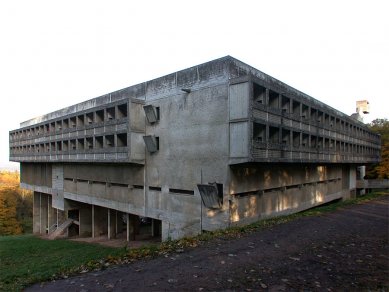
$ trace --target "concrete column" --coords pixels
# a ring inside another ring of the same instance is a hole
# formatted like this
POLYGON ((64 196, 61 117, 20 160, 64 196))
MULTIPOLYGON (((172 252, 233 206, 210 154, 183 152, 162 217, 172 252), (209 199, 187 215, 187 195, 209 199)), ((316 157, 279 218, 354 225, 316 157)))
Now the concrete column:
POLYGON ((108 209, 107 212, 107 216, 108 220, 107 221, 108 235, 108 239, 111 239, 111 216, 110 209, 108 209))
POLYGON ((42 234, 42 195, 43 194, 39 193, 39 234, 42 234))
POLYGON ((118 212, 119 211, 115 210, 115 234, 118 234, 118 212))
POLYGON ((36 234, 40 234, 40 211, 41 213, 40 206, 40 193, 36 192, 34 192, 33 197, 33 233, 36 234))
POLYGON ((124 233, 123 232, 123 215, 125 214, 121 213, 123 212, 117 211, 116 226, 117 227, 116 230, 116 234, 124 233))
POLYGON ((48 199, 47 210, 48 208, 48 221, 49 233, 56 229, 55 228, 54 225, 57 224, 57 209, 52 207, 52 197, 51 195, 47 195, 48 199))
POLYGON ((126 235, 126 239, 128 243, 130 239, 130 226, 129 217, 130 219, 128 212, 126 215, 126 228, 127 226, 126 235))
POLYGON ((107 223, 108 221, 108 239, 115 238, 116 236, 116 211, 114 210, 108 209, 108 218, 107 223))
POLYGON ((79 227, 80 231, 80 236, 86 237, 90 237, 92 234, 92 209, 91 205, 83 204, 81 208, 80 209, 80 219, 79 217, 80 225, 79 227))
POLYGON ((104 234, 107 234, 108 228, 107 219, 108 221, 107 210, 107 209, 102 207, 96 206, 94 206, 94 222, 93 226, 94 230, 94 236, 97 237, 104 234))
POLYGON ((129 220, 128 235, 131 240, 135 240, 135 237, 138 233, 139 235, 140 221, 139 216, 130 214, 129 216, 129 220))
POLYGON ((41 234, 45 234, 47 233, 49 221, 48 220, 48 211, 49 213, 48 204, 48 195, 46 194, 41 193, 41 208, 40 206, 41 213, 41 217, 40 215, 41 221, 41 227, 40 232, 41 234))
POLYGON ((151 228, 152 235, 153 237, 160 236, 161 234, 161 222, 160 220, 152 219, 152 230, 151 228))
POLYGON ((94 216, 95 218, 95 214, 94 207, 96 206, 92 205, 92 238, 96 237, 95 236, 95 220, 94 216))
POLYGON ((50 208, 51 210, 50 201, 51 197, 49 196, 47 196, 47 222, 48 222, 47 225, 48 226, 47 229, 47 233, 50 233, 50 229, 51 225, 50 226, 51 221, 50 210, 51 212, 50 208))

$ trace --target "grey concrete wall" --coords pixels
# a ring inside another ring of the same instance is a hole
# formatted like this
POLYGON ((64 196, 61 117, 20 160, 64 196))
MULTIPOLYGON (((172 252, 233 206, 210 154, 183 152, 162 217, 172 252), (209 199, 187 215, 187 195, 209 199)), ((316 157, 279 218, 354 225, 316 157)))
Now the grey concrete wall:
POLYGON ((288 214, 296 212, 313 207, 344 196, 344 189, 345 179, 348 185, 349 176, 348 172, 345 174, 341 166, 327 165, 278 165, 266 164, 260 165, 259 164, 242 167, 235 166, 231 168, 231 174, 230 191, 231 195, 230 208, 230 219, 232 224, 244 224, 265 218, 288 214))
MULTIPOLYGON (((146 153, 146 186, 161 187, 161 191, 153 191, 146 188, 147 216, 163 221, 162 230, 162 238, 176 238, 181 237, 185 234, 192 234, 200 232, 201 209, 200 204, 200 197, 195 195, 175 194, 168 190, 173 189, 178 189, 194 191, 198 189, 196 185, 201 183, 216 182, 226 185, 227 181, 226 165, 229 157, 228 138, 228 85, 224 83, 212 87, 200 88, 189 93, 183 92, 165 98, 146 100, 146 103, 160 108, 161 117, 160 121, 154 124, 146 124, 146 134, 159 137, 159 150, 155 153, 146 153)), ((225 225, 217 219, 226 214, 226 209, 220 214, 215 214, 211 224, 205 211, 203 223, 203 229, 213 229, 225 225)))
POLYGON ((25 183, 34 185, 51 187, 52 185, 52 166, 51 164, 41 163, 21 163, 20 172, 20 179, 21 183, 25 183))
POLYGON ((90 181, 104 182, 115 183, 119 183, 133 185, 143 185, 143 167, 134 165, 126 164, 121 165, 119 164, 114 165, 106 164, 64 164, 64 178, 81 179, 81 180, 90 181))
POLYGON ((56 209, 64 210, 64 192, 63 194, 64 188, 64 187, 63 165, 59 164, 54 164, 52 167, 52 187, 53 191, 52 198, 52 203, 53 207, 58 208, 56 209))

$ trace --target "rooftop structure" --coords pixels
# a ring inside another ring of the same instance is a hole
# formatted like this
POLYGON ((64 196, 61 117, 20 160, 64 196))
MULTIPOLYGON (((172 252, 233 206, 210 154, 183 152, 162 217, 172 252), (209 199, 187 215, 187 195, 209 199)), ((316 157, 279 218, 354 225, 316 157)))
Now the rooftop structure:
POLYGON ((51 233, 69 218, 74 220, 62 229, 67 235, 115 237, 125 233, 128 240, 141 233, 142 221, 151 222, 150 235, 161 236, 162 240, 196 234, 204 230, 212 230, 236 224, 244 224, 260 219, 298 211, 339 198, 355 194, 357 166, 380 161, 380 137, 372 132, 362 123, 258 70, 228 56, 101 96, 22 123, 20 128, 10 132, 10 160, 21 162, 21 186, 34 191, 34 233, 51 233))

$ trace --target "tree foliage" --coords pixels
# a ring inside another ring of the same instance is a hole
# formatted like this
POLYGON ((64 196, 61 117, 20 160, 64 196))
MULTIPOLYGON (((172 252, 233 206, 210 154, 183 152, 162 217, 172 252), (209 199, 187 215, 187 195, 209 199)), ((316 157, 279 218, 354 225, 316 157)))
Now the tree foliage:
POLYGON ((378 164, 372 165, 367 168, 366 174, 366 178, 371 179, 389 179, 389 121, 386 119, 375 119, 369 124, 369 128, 374 132, 381 135, 381 162, 378 164))
POLYGON ((17 199, 18 194, 15 188, 9 187, 2 187, 0 190, 0 235, 7 235, 18 234, 22 233, 22 228, 20 224, 17 219, 17 203, 18 197, 17 199))
POLYGON ((21 190, 19 187, 19 182, 20 180, 18 172, 0 172, 0 235, 7 235, 24 233, 32 231, 32 192, 21 190))

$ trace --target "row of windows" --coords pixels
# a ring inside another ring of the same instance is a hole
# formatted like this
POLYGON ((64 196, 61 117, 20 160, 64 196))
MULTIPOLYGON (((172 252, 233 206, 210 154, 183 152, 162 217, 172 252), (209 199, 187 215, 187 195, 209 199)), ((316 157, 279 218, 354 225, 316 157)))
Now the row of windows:
POLYGON ((61 133, 63 130, 75 128, 81 128, 90 125, 101 123, 107 121, 115 120, 124 118, 128 117, 128 103, 123 104, 85 113, 53 121, 52 122, 34 126, 26 129, 16 131, 10 134, 10 140, 12 141, 22 139, 37 137, 49 133, 53 134, 56 133, 61 133))
POLYGON ((10 154, 29 153, 47 153, 61 151, 83 150, 94 149, 100 149, 116 147, 127 147, 127 133, 122 133, 118 134, 106 135, 103 136, 89 137, 66 140, 44 143, 14 147, 10 148, 10 154))
POLYGON ((272 90, 255 83, 253 83, 253 96, 254 104, 265 106, 268 108, 276 110, 283 114, 292 116, 317 124, 336 130, 345 132, 356 137, 364 137, 372 139, 376 139, 377 135, 368 131, 357 125, 337 117, 331 115, 321 110, 305 104, 272 90))
POLYGON ((258 123, 254 123, 253 130, 253 141, 259 145, 262 143, 269 143, 285 147, 302 148, 318 149, 360 153, 377 153, 380 151, 372 147, 340 141, 329 138, 300 132, 287 129, 282 129, 268 125, 258 123))

